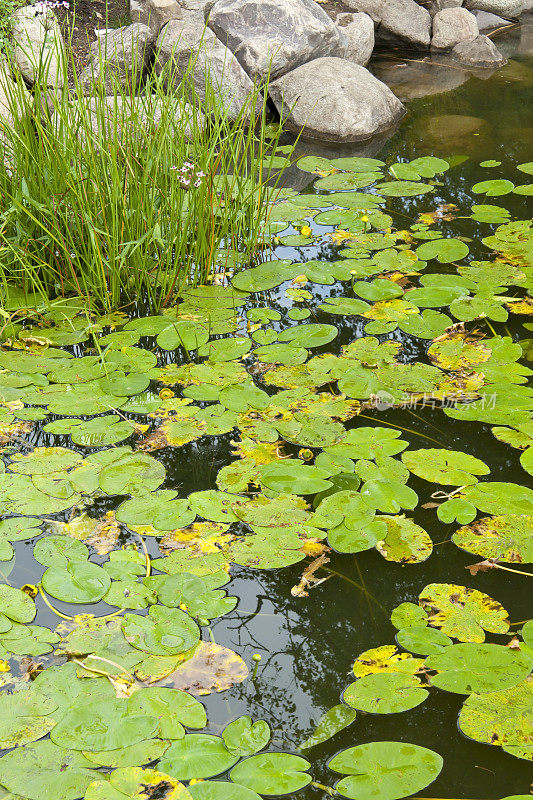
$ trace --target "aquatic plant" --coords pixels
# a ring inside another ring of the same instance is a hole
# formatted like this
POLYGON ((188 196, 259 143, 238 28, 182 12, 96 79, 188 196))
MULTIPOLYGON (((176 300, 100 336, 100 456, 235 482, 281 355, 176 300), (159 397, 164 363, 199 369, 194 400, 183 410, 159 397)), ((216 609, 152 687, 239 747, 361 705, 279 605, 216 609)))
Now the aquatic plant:
POLYGON ((284 193, 271 210, 271 233, 304 247, 322 236, 333 242, 330 259, 275 260, 237 271, 226 284, 180 288, 178 302, 158 314, 137 318, 115 310, 105 314, 79 297, 45 303, 14 289, 4 305, 0 367, 2 460, 0 551, 5 582, 0 585, 1 731, 0 784, 9 794, 33 800, 66 800, 157 796, 185 800, 251 800, 309 789, 313 796, 339 796, 361 800, 395 800, 423 790, 440 776, 446 761, 438 750, 407 741, 398 716, 393 738, 355 743, 336 752, 333 737, 349 727, 366 735, 368 720, 426 709, 438 693, 461 698, 452 714, 465 736, 524 762, 532 759, 531 705, 533 658, 532 621, 516 621, 497 596, 480 590, 478 573, 509 571, 526 582, 533 557, 533 492, 530 488, 533 396, 521 325, 532 314, 533 240, 531 223, 498 206, 478 205, 468 219, 483 228, 483 237, 445 236, 438 227, 443 214, 454 223, 454 208, 426 210, 407 230, 395 230, 386 196, 429 196, 450 162, 431 158, 387 168, 379 160, 304 160, 299 165, 320 174, 312 194, 284 193), (229 583, 240 567, 259 573, 302 563, 301 579, 290 591, 295 602, 312 602, 324 582, 339 575, 328 566, 335 554, 372 555, 372 570, 416 572, 428 558, 444 567, 446 560, 430 533, 434 519, 450 525, 449 545, 483 559, 468 566, 468 581, 405 582, 407 599, 388 611, 396 639, 352 655, 352 673, 341 697, 293 752, 281 752, 268 721, 243 715, 210 729, 201 698, 256 678, 240 655, 214 640, 212 623, 225 615, 244 616, 229 583), (221 456, 212 487, 182 494, 167 470, 174 457, 188 461, 196 444, 206 454, 210 442, 231 444, 233 457, 221 456), (514 482, 493 475, 490 451, 478 458, 462 443, 463 421, 490 429, 512 465, 514 482), (36 584, 14 586, 7 581, 23 543, 32 550, 36 584), (57 626, 34 624, 44 606, 61 618, 57 626), (317 781, 315 748, 324 745, 329 761, 317 781), (439 417, 457 420, 451 440, 439 431, 439 417), (407 411, 433 421, 418 429, 406 424, 407 411), (290 219, 294 230, 281 237, 290 219))
POLYGON ((50 298, 74 293, 108 310, 126 302, 139 301, 154 310, 167 305, 177 289, 186 284, 203 283, 233 267, 236 261, 249 264, 261 251, 269 201, 275 191, 276 179, 272 180, 279 127, 267 139, 265 98, 256 87, 235 120, 206 74, 205 99, 200 100, 188 75, 172 93, 166 88, 171 76, 171 63, 137 97, 134 88, 141 78, 134 72, 127 86, 111 71, 108 78, 112 91, 87 98, 84 84, 74 77, 74 86, 68 91, 68 65, 63 57, 64 87, 49 96, 45 79, 35 87, 33 101, 13 82, 8 89, 12 103, 21 109, 19 126, 5 131, 4 153, 6 168, 0 170, 0 280, 50 298), (186 181, 181 169, 187 162, 199 180, 186 181))

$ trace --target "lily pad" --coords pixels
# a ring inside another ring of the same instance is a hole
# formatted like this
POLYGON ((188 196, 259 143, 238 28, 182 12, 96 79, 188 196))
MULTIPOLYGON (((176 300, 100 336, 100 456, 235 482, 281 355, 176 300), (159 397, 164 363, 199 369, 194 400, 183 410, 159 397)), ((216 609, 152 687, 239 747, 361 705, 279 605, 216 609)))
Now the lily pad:
POLYGON ((533 679, 530 677, 523 682, 501 691, 479 694, 473 694, 465 700, 459 716, 459 728, 467 736, 476 741, 501 747, 505 751, 520 758, 533 760, 533 724, 531 720, 531 709, 533 701, 533 679))
POLYGON ((503 606, 483 592, 458 585, 434 583, 426 586, 419 596, 420 605, 429 613, 428 623, 434 627, 440 628, 447 635, 465 642, 483 642, 485 638, 485 631, 492 633, 506 633, 509 628, 509 621, 507 613, 503 606))
POLYGON ((49 740, 44 740, 14 750, 0 758, 0 783, 14 793, 30 800, 76 800, 84 794, 87 787, 95 778, 96 774, 92 764, 79 751, 57 746, 49 740))
POLYGON ((305 750, 327 741, 340 731, 343 730, 355 721, 357 715, 355 710, 344 704, 340 704, 334 706, 322 715, 319 720, 313 733, 302 742, 299 746, 299 750, 305 750))
POLYGON ((225 772, 238 761, 239 756, 233 754, 228 750, 220 737, 206 734, 190 734, 177 741, 173 742, 159 763, 159 769, 180 780, 189 780, 193 778, 209 778, 225 772))
POLYGON ((470 484, 477 483, 477 476, 490 474, 490 469, 484 462, 468 454, 458 451, 439 449, 429 449, 425 450, 411 450, 402 454, 402 460, 409 470, 419 477, 431 482, 438 484, 462 486, 470 484))
POLYGON ((429 694, 426 689, 422 688, 420 679, 412 675, 397 673, 378 673, 365 676, 352 683, 345 691, 343 695, 343 700, 354 709, 370 713, 382 714, 397 713, 409 710, 416 707, 426 699, 429 694))
POLYGON ((160 772, 152 769, 145 769, 135 766, 119 768, 111 774, 109 780, 97 780, 89 785, 84 796, 84 800, 139 800, 143 797, 157 797, 163 800, 191 800, 191 795, 183 784, 160 772))
POLYGON ((533 517, 525 515, 512 515, 507 515, 483 518, 466 527, 462 527, 452 535, 452 539, 457 546, 467 551, 485 558, 511 563, 528 563, 533 562, 533 517))
POLYGON ((282 753, 265 753, 253 756, 243 761, 231 770, 230 776, 231 780, 261 794, 274 795, 285 795, 298 791, 308 785, 311 781, 311 776, 305 771, 311 766, 307 760, 298 756, 282 753))
POLYGON ((395 800, 420 791, 437 778, 443 767, 443 758, 434 751, 410 743, 379 741, 351 747, 333 757, 328 764, 329 768, 348 776, 337 783, 335 788, 342 796, 356 800, 395 800))
POLYGON ((431 684, 445 690, 465 694, 493 692, 514 687, 523 681, 533 669, 533 663, 529 657, 517 650, 494 644, 463 643, 449 646, 439 653, 429 656, 426 660, 426 666, 432 670, 437 670, 437 674, 431 677, 431 684))

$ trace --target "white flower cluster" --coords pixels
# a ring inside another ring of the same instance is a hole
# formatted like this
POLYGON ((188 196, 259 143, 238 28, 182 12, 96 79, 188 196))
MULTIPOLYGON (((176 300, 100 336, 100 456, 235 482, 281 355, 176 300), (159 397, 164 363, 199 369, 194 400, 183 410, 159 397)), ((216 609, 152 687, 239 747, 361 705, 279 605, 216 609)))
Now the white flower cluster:
POLYGON ((44 15, 53 10, 62 8, 69 9, 70 5, 69 0, 37 0, 39 1, 32 6, 37 15, 44 15))
POLYGON ((195 166, 192 162, 185 161, 181 167, 174 166, 169 169, 177 172, 179 182, 182 188, 188 189, 192 186, 198 188, 202 185, 202 180, 207 174, 199 170, 197 171, 195 166))

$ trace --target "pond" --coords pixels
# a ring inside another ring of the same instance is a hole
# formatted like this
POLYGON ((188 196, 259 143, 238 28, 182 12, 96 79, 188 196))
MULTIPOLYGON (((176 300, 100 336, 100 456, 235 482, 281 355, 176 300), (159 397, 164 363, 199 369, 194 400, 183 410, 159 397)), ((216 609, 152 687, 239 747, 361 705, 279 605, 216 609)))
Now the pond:
MULTIPOLYGON (((531 610, 527 563, 533 561, 533 394, 530 390, 533 270, 531 229, 527 221, 533 171, 531 101, 533 62, 513 37, 515 52, 508 66, 490 76, 471 76, 448 91, 407 100, 408 118, 378 152, 330 151, 300 141, 301 168, 291 167, 291 185, 271 213, 275 265, 239 272, 229 284, 188 291, 167 315, 84 317, 74 302, 57 304, 40 325, 15 330, 20 348, 0 350, 5 475, 1 498, 5 517, 0 526, 5 615, 0 613, 1 702, 10 691, 21 706, 0 705, 6 729, 0 736, 0 798, 112 798, 141 797, 253 800, 254 794, 322 800, 341 777, 340 794, 362 800, 406 797, 494 799, 529 793, 531 777, 531 672, 533 657, 531 610), (264 729, 203 745, 181 737, 184 730, 219 735, 227 724, 244 715, 267 722, 273 735, 267 751, 300 754, 309 760, 313 783, 303 787, 290 762, 234 768, 235 794, 193 781, 188 795, 143 773, 128 773, 122 790, 103 782, 107 764, 125 769, 150 764, 175 779, 226 778, 229 767, 268 744, 264 729), (326 764, 337 752, 374 742, 408 743, 432 750, 444 760, 394 748, 366 761, 360 749, 334 772, 326 764), (144 694, 148 683, 190 690, 207 708, 207 726, 197 707, 177 710, 144 694), (338 733, 308 749, 298 748, 344 694, 338 733), (178 665, 197 645, 199 624, 203 641, 235 651, 236 655, 209 649, 200 679, 178 665), (105 630, 79 614, 110 615, 105 630), (389 645, 390 650, 364 656, 353 674, 354 660, 366 651, 389 645), (36 747, 50 731, 54 752, 36 747), (76 660, 74 671, 65 672, 65 655, 76 660)), ((381 62, 377 74, 410 71, 402 90, 412 96, 435 65, 381 62)))

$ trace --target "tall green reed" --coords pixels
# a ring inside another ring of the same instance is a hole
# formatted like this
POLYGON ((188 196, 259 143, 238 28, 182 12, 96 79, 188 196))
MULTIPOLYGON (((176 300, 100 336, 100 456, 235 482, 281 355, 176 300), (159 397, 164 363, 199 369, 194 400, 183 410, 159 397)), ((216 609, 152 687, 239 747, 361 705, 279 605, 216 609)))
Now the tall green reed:
POLYGON ((104 64, 95 72, 95 92, 90 98, 78 77, 67 89, 67 60, 63 59, 64 89, 46 89, 46 75, 35 85, 31 103, 17 82, 10 83, 11 102, 19 109, 17 126, 4 130, 5 166, 0 165, 0 280, 6 290, 10 284, 49 297, 76 294, 107 310, 135 300, 155 310, 165 305, 185 283, 206 283, 238 262, 250 262, 261 249, 268 210, 280 173, 274 161, 280 129, 266 138, 267 112, 264 87, 255 87, 237 118, 231 119, 215 84, 206 73, 200 99, 192 78, 194 58, 181 81, 174 80, 172 61, 150 78, 139 95, 136 91, 142 79, 135 69, 127 82, 107 70, 107 97, 96 75, 106 73, 104 64))

